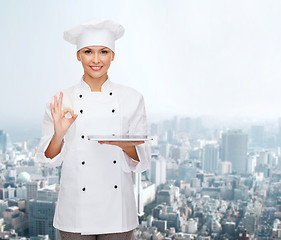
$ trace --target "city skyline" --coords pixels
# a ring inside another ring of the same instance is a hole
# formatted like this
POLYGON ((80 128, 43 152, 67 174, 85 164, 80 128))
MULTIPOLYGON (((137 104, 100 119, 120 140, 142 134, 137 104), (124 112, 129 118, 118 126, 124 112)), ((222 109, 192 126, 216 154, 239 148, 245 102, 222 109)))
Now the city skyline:
MULTIPOLYGON (((225 236, 229 239, 267 239, 281 234, 280 214, 281 198, 280 200, 281 166, 280 150, 281 144, 281 121, 273 128, 267 125, 262 126, 255 123, 244 126, 242 130, 220 127, 206 127, 200 118, 172 118, 155 123, 151 123, 149 135, 153 136, 151 148, 151 163, 148 170, 140 174, 133 174, 134 192, 138 214, 140 222, 135 232, 136 239, 143 240, 150 239, 150 235, 154 232, 163 239, 165 235, 169 240, 174 235, 181 239, 221 239, 225 236)), ((0 180, 0 200, 3 217, 6 224, 6 229, 17 230, 12 234, 20 236, 36 236, 40 234, 48 234, 50 238, 55 240, 57 233, 52 224, 60 186, 61 166, 54 168, 44 166, 37 162, 34 156, 37 144, 36 140, 8 144, 6 132, 0 131, 0 180)), ((0 235, 9 233, 0 231, 0 235)))

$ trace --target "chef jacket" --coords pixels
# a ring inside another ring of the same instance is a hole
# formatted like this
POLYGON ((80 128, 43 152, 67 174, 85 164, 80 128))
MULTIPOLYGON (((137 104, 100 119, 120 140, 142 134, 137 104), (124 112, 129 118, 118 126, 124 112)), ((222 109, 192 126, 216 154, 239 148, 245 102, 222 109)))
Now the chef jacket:
MULTIPOLYGON (((88 140, 87 136, 92 134, 105 135, 147 135, 147 123, 144 99, 142 95, 134 89, 111 81, 109 77, 103 84, 100 92, 92 92, 90 86, 84 81, 82 77, 79 83, 64 90, 63 95, 62 109, 69 107, 79 114, 64 136, 61 152, 55 157, 51 159, 46 157, 44 153, 48 146, 54 133, 54 124, 50 109, 50 102, 53 102, 53 97, 47 102, 42 129, 42 135, 36 153, 36 161, 46 167, 56 167, 62 165, 61 171, 60 186, 53 222, 53 226, 58 229, 71 232, 79 232, 83 235, 124 232, 136 228, 139 224, 135 197, 133 189, 133 172, 140 173, 150 168, 151 152, 149 141, 136 146, 136 151, 140 161, 136 161, 130 157, 118 146, 106 144, 100 144, 96 141, 88 140)), ((55 94, 59 97, 59 92, 55 94)))

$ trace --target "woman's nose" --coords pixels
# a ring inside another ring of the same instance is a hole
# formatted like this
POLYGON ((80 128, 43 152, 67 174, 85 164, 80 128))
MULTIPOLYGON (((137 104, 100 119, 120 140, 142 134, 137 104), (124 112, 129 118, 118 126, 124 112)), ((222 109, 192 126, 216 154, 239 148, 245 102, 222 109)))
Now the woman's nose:
POLYGON ((93 63, 98 64, 100 61, 100 59, 98 54, 94 54, 93 59, 93 63))

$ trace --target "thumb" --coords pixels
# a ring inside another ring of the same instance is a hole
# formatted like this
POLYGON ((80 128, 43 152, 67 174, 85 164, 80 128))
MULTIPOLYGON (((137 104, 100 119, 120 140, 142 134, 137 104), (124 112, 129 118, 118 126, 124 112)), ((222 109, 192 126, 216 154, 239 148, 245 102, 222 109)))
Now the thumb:
POLYGON ((71 117, 73 118, 69 118, 68 121, 72 124, 76 119, 78 115, 79 114, 75 114, 71 117))

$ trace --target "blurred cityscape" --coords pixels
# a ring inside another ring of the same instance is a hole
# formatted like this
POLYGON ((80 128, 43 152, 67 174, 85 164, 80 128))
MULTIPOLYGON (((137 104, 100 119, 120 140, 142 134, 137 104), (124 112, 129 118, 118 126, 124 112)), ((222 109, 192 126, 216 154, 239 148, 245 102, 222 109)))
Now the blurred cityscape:
MULTIPOLYGON (((153 137, 151 167, 143 173, 133 173, 135 195, 139 218, 139 225, 135 230, 135 238, 140 240, 223 239, 281 239, 281 118, 271 121, 243 120, 239 122, 208 120, 198 117, 175 117, 171 119, 149 123, 149 135, 153 137)), ((61 167, 50 168, 42 166, 35 162, 34 156, 40 137, 36 139, 22 142, 14 142, 10 139, 9 134, 2 129, 0 135, 0 239, 28 239, 35 240, 48 239, 55 240, 59 239, 58 230, 53 227, 53 220, 59 189, 61 167)))

